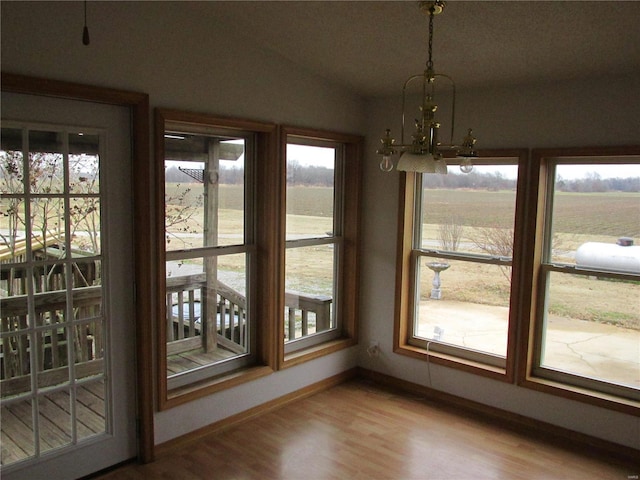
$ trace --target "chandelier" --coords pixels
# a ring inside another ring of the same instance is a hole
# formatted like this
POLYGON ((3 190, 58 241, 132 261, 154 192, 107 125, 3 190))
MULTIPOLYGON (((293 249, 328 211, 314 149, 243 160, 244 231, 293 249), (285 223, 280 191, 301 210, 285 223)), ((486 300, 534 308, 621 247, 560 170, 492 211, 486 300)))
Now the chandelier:
POLYGON ((446 152, 453 152, 460 159, 460 168, 462 172, 469 173, 473 168, 472 159, 478 155, 474 148, 476 141, 470 128, 460 145, 453 145, 455 116, 455 84, 452 78, 445 74, 435 73, 432 56, 433 36, 433 22, 434 16, 442 13, 445 3, 441 0, 418 2, 421 10, 429 16, 428 58, 424 73, 412 75, 405 81, 402 94, 402 107, 401 144, 396 144, 389 128, 381 139, 382 147, 375 152, 382 156, 380 169, 387 172, 393 170, 392 156, 397 153, 401 154, 397 163, 396 169, 402 171, 447 174, 447 165, 443 155, 446 152), (445 79, 451 83, 452 89, 451 122, 451 136, 449 144, 441 144, 438 139, 438 133, 440 126, 435 117, 437 106, 434 102, 435 88, 438 79, 445 79), (421 113, 420 118, 415 120, 415 130, 413 134, 411 143, 405 144, 404 138, 405 126, 405 111, 407 87, 416 80, 421 80, 422 92, 422 103, 419 108, 421 113))

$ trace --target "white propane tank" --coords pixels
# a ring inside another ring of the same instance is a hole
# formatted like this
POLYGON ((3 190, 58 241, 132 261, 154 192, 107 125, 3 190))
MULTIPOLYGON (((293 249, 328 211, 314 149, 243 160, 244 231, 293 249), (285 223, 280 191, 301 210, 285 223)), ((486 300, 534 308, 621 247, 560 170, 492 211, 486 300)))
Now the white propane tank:
POLYGON ((619 239, 617 244, 613 244, 597 242, 588 242, 581 245, 576 251, 575 257, 576 265, 580 267, 619 271, 637 274, 640 274, 640 246, 634 246, 631 239, 624 237, 619 239))

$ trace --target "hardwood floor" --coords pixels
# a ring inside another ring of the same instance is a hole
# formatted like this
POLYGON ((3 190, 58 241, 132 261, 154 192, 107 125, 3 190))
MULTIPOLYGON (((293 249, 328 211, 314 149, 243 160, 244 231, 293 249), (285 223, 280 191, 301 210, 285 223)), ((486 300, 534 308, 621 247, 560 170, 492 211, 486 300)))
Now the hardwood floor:
POLYGON ((558 447, 543 438, 529 436, 499 427, 470 414, 460 414, 450 407, 437 405, 407 394, 388 391, 364 380, 352 380, 260 416, 163 453, 153 463, 145 465, 130 464, 96 478, 115 480, 166 479, 291 479, 295 480, 354 479, 580 479, 615 480, 638 479, 640 464, 626 464, 599 456, 591 451, 558 447))

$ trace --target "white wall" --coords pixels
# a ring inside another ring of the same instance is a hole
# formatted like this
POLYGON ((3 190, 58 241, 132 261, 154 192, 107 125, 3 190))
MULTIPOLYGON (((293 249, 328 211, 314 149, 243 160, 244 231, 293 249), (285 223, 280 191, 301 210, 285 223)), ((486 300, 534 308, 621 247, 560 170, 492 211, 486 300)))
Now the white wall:
POLYGON ((254 46, 242 35, 237 26, 222 24, 218 17, 203 17, 196 2, 88 2, 88 20, 91 42, 90 46, 82 46, 83 2, 2 2, 2 69, 15 73, 35 75, 102 86, 139 91, 150 94, 151 105, 266 121, 357 133, 362 131, 362 101, 357 97, 310 74, 283 58, 254 46))
MULTIPOLYGON (((635 78, 591 79, 570 83, 531 87, 498 88, 462 93, 457 100, 456 140, 460 141, 467 128, 473 125, 479 148, 532 148, 604 145, 640 145, 640 118, 637 112, 640 105, 640 82, 635 78)), ((400 96, 371 101, 368 106, 368 119, 364 187, 363 256, 361 318, 361 345, 366 348, 370 341, 380 341, 381 355, 371 359, 362 347, 360 351, 360 366, 422 385, 428 385, 427 366, 425 362, 394 354, 392 348, 394 313, 394 286, 399 176, 398 172, 384 173, 378 167, 379 160, 374 153, 385 128, 391 128, 398 138, 400 130, 400 96)), ((431 365, 431 387, 472 400, 632 447, 640 449, 640 418, 537 392, 436 365, 431 365)), ((443 139, 448 140, 446 100, 440 99, 443 139)))
MULTIPOLYGON (((216 18, 205 18, 200 15, 197 2, 88 2, 91 46, 82 46, 83 2, 2 2, 2 11, 2 71, 149 93, 151 107, 163 107, 351 133, 362 133, 364 125, 364 102, 359 97, 315 77, 285 59, 257 48, 236 32, 237 26, 224 25, 216 18)), ((258 380, 155 415, 155 442, 161 443, 252 407, 290 393, 354 367, 357 359, 357 346, 258 380)))

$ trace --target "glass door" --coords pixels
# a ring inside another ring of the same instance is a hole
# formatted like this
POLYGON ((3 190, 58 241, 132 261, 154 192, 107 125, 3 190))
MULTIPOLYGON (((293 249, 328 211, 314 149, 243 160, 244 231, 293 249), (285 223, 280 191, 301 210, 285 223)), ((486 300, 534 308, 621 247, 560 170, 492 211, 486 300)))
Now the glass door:
POLYGON ((0 318, 0 400, 2 412, 2 478, 36 478, 53 471, 68 478, 82 476, 135 456, 134 363, 133 278, 129 120, 126 108, 22 95, 2 94, 3 114, 0 156, 0 269, 0 318))

